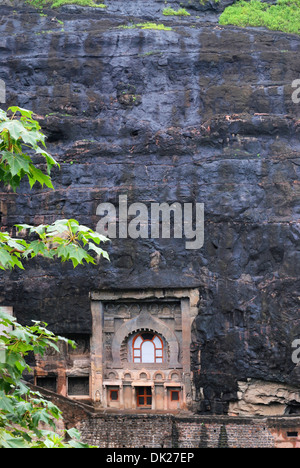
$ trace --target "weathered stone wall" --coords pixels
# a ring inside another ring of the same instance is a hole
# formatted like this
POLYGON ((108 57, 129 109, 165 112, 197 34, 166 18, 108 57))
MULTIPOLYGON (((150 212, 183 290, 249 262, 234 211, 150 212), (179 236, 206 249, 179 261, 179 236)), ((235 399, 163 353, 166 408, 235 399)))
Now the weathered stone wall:
POLYGON ((104 448, 170 448, 174 449, 225 448, 295 448, 300 446, 299 418, 288 421, 259 418, 252 418, 207 417, 201 416, 182 417, 167 415, 119 415, 94 416, 90 419, 82 421, 77 427, 81 430, 83 439, 88 443, 104 448))
POLYGON ((104 261, 98 266, 78 268, 38 259, 28 263, 26 270, 1 273, 0 304, 13 306, 18 319, 24 323, 34 319, 43 319, 58 333, 91 334, 90 291, 103 289, 198 288, 200 293, 199 314, 194 325, 192 354, 198 405, 200 412, 227 412, 229 403, 237 401, 238 383, 249 378, 298 386, 299 374, 291 359, 293 339, 300 337, 299 310, 299 126, 300 106, 292 102, 292 82, 300 77, 300 37, 258 29, 245 30, 218 26, 212 9, 207 14, 190 7, 191 18, 164 18, 161 12, 164 2, 115 2, 111 0, 107 9, 103 11, 70 7, 44 13, 26 8, 17 11, 7 6, 1 6, 0 76, 7 86, 7 105, 15 104, 34 110, 48 136, 49 150, 62 166, 54 172, 55 191, 34 189, 31 193, 25 183, 16 195, 3 190, 0 194, 1 228, 11 230, 15 223, 48 223, 60 217, 72 217, 95 229, 99 218, 95 215, 98 204, 104 202, 116 203, 120 194, 127 194, 129 202, 201 202, 205 204, 205 244, 201 250, 186 250, 183 239, 116 239, 109 248, 111 263, 104 261), (125 29, 118 26, 151 20, 172 26, 172 31, 125 29))
POLYGON ((283 417, 243 417, 161 414, 138 414, 133 412, 130 414, 118 411, 112 412, 95 412, 92 407, 69 399, 46 390, 33 386, 33 390, 38 390, 61 409, 64 419, 64 426, 60 425, 59 429, 69 429, 74 426, 81 431, 82 441, 101 448, 119 449, 142 448, 187 449, 210 448, 300 448, 300 418, 295 416, 283 417))

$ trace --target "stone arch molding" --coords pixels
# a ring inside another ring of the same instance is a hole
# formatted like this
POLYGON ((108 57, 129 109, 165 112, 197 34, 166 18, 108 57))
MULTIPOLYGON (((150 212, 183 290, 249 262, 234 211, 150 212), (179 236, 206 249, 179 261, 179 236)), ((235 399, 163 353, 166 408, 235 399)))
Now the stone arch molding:
POLYGON ((128 341, 136 335, 140 333, 147 332, 151 332, 162 338, 164 342, 165 350, 165 355, 167 358, 167 362, 171 361, 170 360, 169 346, 167 342, 164 338, 164 336, 156 330, 148 327, 144 327, 142 328, 137 330, 136 328, 133 332, 133 333, 128 334, 123 341, 121 345, 120 354, 121 362, 128 362, 128 341))
POLYGON ((161 320, 152 316, 152 315, 147 312, 142 312, 140 315, 124 323, 117 331, 114 336, 112 344, 112 354, 114 365, 117 367, 121 367, 121 348, 125 339, 133 333, 142 330, 149 329, 161 335, 167 341, 169 352, 169 366, 174 367, 179 366, 178 358, 179 356, 179 344, 176 336, 174 332, 161 320))

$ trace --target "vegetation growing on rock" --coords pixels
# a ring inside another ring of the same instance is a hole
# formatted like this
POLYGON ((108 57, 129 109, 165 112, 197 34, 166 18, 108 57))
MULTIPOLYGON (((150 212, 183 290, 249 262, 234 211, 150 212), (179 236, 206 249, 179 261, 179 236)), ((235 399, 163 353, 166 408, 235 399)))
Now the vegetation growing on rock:
POLYGON ((256 0, 251 0, 249 3, 243 0, 228 7, 227 7, 220 17, 220 24, 225 25, 233 25, 245 27, 249 26, 256 27, 266 27, 271 30, 282 31, 288 33, 300 34, 300 0, 278 0, 277 5, 272 5, 256 0))
POLYGON ((190 12, 189 14, 184 8, 181 8, 178 10, 177 11, 170 7, 163 9, 163 15, 168 16, 190 16, 190 12))
MULTIPOLYGON (((264 27, 276 31, 280 31, 292 34, 300 34, 300 0, 278 0, 276 4, 271 3, 258 0, 241 0, 225 8, 219 19, 220 25, 232 25, 242 27, 264 27)), ((101 2, 101 0, 24 0, 24 2, 37 8, 49 7, 54 8, 58 8, 67 5, 76 5, 85 7, 106 9, 109 6, 101 2)), ((191 15, 186 9, 182 7, 177 10, 171 7, 165 7, 161 13, 165 16, 171 16, 186 17, 191 15)), ((129 28, 133 28, 138 27, 142 29, 157 29, 170 30, 170 28, 152 22, 129 26, 129 28)), ((203 6, 208 4, 208 9, 210 9, 208 0, 199 0, 199 4, 203 6)), ((213 3, 220 3, 220 0, 213 0, 213 3)), ((221 4, 221 10, 226 6, 221 4)))
POLYGON ((118 28, 125 29, 133 29, 137 28, 144 29, 161 30, 170 31, 173 29, 170 27, 168 27, 163 24, 158 24, 151 22, 147 22, 145 23, 133 24, 128 26, 124 25, 123 25, 118 28))
POLYGON ((101 3, 97 3, 92 0, 27 0, 26 4, 27 3, 35 7, 39 8, 47 6, 51 6, 51 8, 57 8, 62 6, 65 5, 75 4, 76 5, 89 7, 98 8, 104 8, 108 7, 106 5, 101 3))

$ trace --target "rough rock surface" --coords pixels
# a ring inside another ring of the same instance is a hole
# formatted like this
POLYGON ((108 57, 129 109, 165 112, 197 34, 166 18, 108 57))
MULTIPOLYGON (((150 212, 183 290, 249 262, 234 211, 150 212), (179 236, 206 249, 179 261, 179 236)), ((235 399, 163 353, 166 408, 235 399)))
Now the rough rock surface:
MULTIPOLYGON (((1 190, 1 226, 11 229, 16 222, 47 223, 62 217, 75 218, 95 229, 99 218, 96 214, 98 204, 104 202, 116 203, 120 194, 127 194, 129 202, 203 202, 205 206, 205 244, 200 250, 186 250, 184 239, 116 239, 109 248, 111 263, 104 261, 97 267, 80 267, 74 271, 71 265, 54 263, 41 259, 29 262, 25 272, 1 273, 0 304, 13 305, 20 322, 43 319, 58 333, 91 333, 89 291, 107 288, 167 288, 198 287, 200 292, 199 314, 193 328, 193 367, 200 411, 227 412, 229 402, 237 400, 238 382, 253 379, 290 385, 300 384, 300 374, 291 359, 293 340, 300 337, 299 230, 300 105, 292 101, 292 82, 300 77, 300 37, 258 29, 242 29, 217 25, 218 13, 223 7, 212 3, 202 7, 198 1, 186 2, 190 18, 164 17, 161 12, 165 5, 162 1, 109 1, 107 10, 70 7, 45 12, 1 5, 0 79, 6 81, 7 104, 30 108, 37 114, 48 137, 48 149, 62 165, 54 174, 55 191, 35 189, 32 193, 25 183, 16 195, 1 190), (121 26, 153 20, 172 27, 172 31, 128 29, 121 26)), ((180 3, 168 2, 177 8, 180 3)))
POLYGON ((229 414, 233 415, 256 416, 266 415, 270 416, 277 415, 293 414, 294 408, 299 408, 300 400, 300 394, 298 388, 271 382, 258 381, 250 379, 246 382, 238 382, 239 390, 237 394, 238 398, 238 402, 230 403, 229 408, 229 414))

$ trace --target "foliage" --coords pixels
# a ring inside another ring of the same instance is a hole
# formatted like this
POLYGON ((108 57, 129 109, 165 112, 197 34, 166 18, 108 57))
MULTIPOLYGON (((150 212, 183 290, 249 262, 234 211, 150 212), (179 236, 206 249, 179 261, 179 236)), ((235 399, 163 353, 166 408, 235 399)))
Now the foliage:
MULTIPOLYGON (((57 337, 46 329, 46 324, 37 322, 31 327, 23 327, 12 318, 4 314, 0 311, 0 448, 83 448, 88 447, 79 441, 80 435, 74 428, 66 432, 71 441, 65 442, 65 434, 59 435, 55 432, 55 421, 61 417, 61 413, 57 407, 50 402, 42 398, 38 392, 33 392, 22 379, 24 371, 31 372, 25 358, 30 352, 43 355, 48 346, 58 349, 56 343, 64 338, 57 337), (47 429, 41 427, 41 423, 47 426, 47 429)), ((16 267, 24 269, 23 261, 40 255, 49 259, 59 258, 62 262, 71 261, 75 267, 85 262, 96 264, 95 256, 109 258, 107 252, 100 249, 99 244, 109 240, 75 220, 62 219, 55 222, 51 225, 32 226, 27 224, 16 225, 20 235, 14 239, 8 232, 0 232, 0 269, 4 270, 16 267), (20 232, 28 233, 29 239, 21 237, 20 232)), ((23 179, 27 178, 31 188, 36 184, 53 189, 50 173, 54 166, 60 167, 55 160, 46 150, 45 137, 38 122, 34 120, 32 112, 18 107, 10 107, 7 112, 0 110, 0 182, 16 191, 23 179)), ((74 343, 66 340, 70 345, 74 343)))
MULTIPOLYGON (((51 225, 42 225, 35 227, 27 224, 16 226, 18 230, 27 232, 35 238, 29 241, 24 238, 12 238, 8 232, 0 232, 0 269, 5 269, 17 267, 24 269, 23 261, 41 255, 50 259, 59 258, 62 262, 72 261, 74 268, 83 262, 96 264, 95 255, 109 259, 107 252, 100 248, 99 243, 109 240, 85 226, 81 225, 75 220, 62 219, 57 221, 51 225)), ((16 107, 11 107, 12 116, 8 117, 7 113, 0 110, 0 180, 16 190, 23 178, 27 177, 31 187, 37 183, 53 188, 50 173, 52 167, 58 165, 45 148, 45 136, 41 133, 39 123, 32 118, 32 112, 16 107), (46 164, 46 174, 33 163, 33 156, 29 156, 28 149, 36 156, 42 156, 46 164)))
POLYGON ((26 0, 26 4, 27 3, 34 7, 39 8, 47 7, 56 8, 60 7, 64 5, 68 5, 75 4, 81 6, 97 8, 104 8, 108 7, 105 4, 101 3, 97 3, 93 0, 26 0))
POLYGON ((53 188, 50 176, 51 168, 58 164, 46 150, 45 136, 40 132, 41 128, 38 122, 32 118, 32 112, 18 107, 11 107, 7 110, 12 114, 10 118, 7 112, 0 110, 0 179, 6 185, 10 185, 15 192, 20 183, 21 179, 27 175, 31 188, 37 183, 53 188), (46 173, 39 169, 32 161, 33 156, 42 156, 45 160, 47 168, 46 173), (19 118, 15 118, 18 113, 19 118))
POLYGON ((23 239, 15 238, 11 238, 7 232, 0 232, 0 269, 5 269, 17 267, 24 269, 22 261, 27 259, 33 258, 39 255, 51 259, 58 258, 63 262, 72 261, 74 268, 83 262, 95 264, 97 260, 90 254, 94 253, 100 257, 102 256, 109 260, 108 253, 99 247, 100 242, 108 240, 105 237, 72 219, 70 220, 65 219, 63 220, 58 220, 51 225, 39 225, 37 227, 25 224, 16 226, 19 231, 28 230, 29 234, 33 234, 38 238, 30 242, 23 239))
POLYGON ((221 1, 219 0, 199 0, 200 5, 204 6, 205 5, 210 1, 213 1, 214 3, 218 3, 221 1))
POLYGON ((173 29, 170 27, 168 27, 163 24, 158 24, 150 22, 146 22, 148 23, 143 23, 135 24, 127 26, 123 25, 118 28, 125 29, 131 29, 138 28, 142 29, 161 30, 170 31, 173 29))
POLYGON ((163 15, 168 16, 190 16, 190 12, 189 14, 184 8, 181 8, 178 10, 177 11, 170 7, 163 9, 163 15))
POLYGON ((87 448, 88 446, 79 441, 80 435, 76 429, 66 431, 71 441, 64 442, 65 434, 59 435, 55 432, 56 421, 61 418, 61 411, 52 403, 44 399, 39 392, 32 391, 22 378, 24 371, 31 372, 30 368, 26 362, 26 356, 31 353, 43 355, 46 349, 51 347, 58 351, 57 343, 63 340, 73 347, 75 346, 73 341, 55 335, 46 329, 46 324, 35 321, 33 326, 22 326, 12 317, 0 311, 0 326, 4 331, 0 332, 0 448, 87 448))
POLYGON ((276 5, 271 5, 267 3, 263 3, 258 0, 251 0, 249 3, 243 0, 235 4, 226 8, 220 17, 220 24, 225 25, 233 25, 245 27, 249 26, 256 27, 265 27, 272 30, 282 31, 288 33, 300 34, 300 0, 278 0, 276 5))
POLYGON ((57 8, 64 5, 68 5, 73 4, 77 5, 82 6, 97 8, 106 8, 108 7, 104 4, 98 4, 92 0, 57 0, 52 4, 52 8, 57 8))

